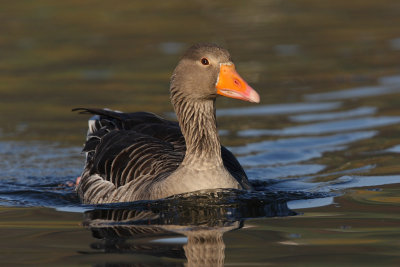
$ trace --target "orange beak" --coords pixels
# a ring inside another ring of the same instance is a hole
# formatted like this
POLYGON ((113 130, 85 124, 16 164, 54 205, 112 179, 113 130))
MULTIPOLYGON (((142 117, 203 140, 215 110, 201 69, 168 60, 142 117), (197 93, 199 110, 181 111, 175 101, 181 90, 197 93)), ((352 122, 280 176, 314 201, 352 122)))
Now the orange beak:
POLYGON ((251 102, 259 103, 260 99, 259 94, 244 81, 236 71, 234 64, 221 64, 218 79, 216 86, 218 95, 221 95, 232 98, 239 99, 251 102))

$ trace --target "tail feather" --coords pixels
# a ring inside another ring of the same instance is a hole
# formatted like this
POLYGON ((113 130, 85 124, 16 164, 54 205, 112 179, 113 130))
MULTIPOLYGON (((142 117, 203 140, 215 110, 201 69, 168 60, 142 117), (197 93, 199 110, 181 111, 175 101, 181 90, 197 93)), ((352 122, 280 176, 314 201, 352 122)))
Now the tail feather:
POLYGON ((71 110, 74 111, 79 111, 80 114, 87 114, 98 115, 113 118, 118 120, 122 120, 127 118, 126 113, 123 113, 119 111, 116 111, 108 109, 88 108, 75 108, 71 110))

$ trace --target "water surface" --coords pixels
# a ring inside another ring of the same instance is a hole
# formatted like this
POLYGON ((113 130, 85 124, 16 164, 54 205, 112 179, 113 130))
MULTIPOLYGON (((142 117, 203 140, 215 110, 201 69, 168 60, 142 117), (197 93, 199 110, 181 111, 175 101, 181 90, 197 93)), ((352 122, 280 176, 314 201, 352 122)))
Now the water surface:
POLYGON ((4 33, 0 40, 0 245, 2 265, 69 265, 98 266, 113 265, 220 266, 225 265, 248 266, 280 265, 285 266, 400 266, 400 163, 400 51, 399 47, 400 4, 396 0, 374 1, 341 1, 329 2, 297 0, 293 1, 233 1, 226 3, 200 1, 136 2, 15 1, 2 5, 0 29, 4 33), (261 95, 261 104, 255 105, 225 98, 217 99, 219 129, 222 143, 231 149, 245 168, 255 188, 254 192, 224 190, 179 196, 166 200, 94 206, 81 205, 74 192, 73 183, 83 167, 84 156, 80 152, 86 131, 87 117, 69 112, 74 107, 105 107, 126 111, 144 110, 168 116, 172 113, 168 92, 168 80, 181 53, 191 44, 198 41, 217 42, 230 50, 239 72, 261 95))

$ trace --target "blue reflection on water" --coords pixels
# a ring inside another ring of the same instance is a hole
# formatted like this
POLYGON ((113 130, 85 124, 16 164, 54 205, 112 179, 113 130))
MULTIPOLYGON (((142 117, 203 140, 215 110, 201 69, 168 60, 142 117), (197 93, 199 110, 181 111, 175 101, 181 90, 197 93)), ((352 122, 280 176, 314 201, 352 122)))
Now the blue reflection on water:
POLYGON ((390 148, 384 151, 389 152, 396 153, 400 153, 400 145, 396 145, 396 146, 390 148))
POLYGON ((368 129, 378 127, 386 126, 394 124, 400 123, 400 116, 382 116, 380 117, 366 117, 354 119, 342 120, 335 121, 310 124, 288 127, 280 130, 258 129, 243 130, 238 132, 238 135, 242 137, 255 137, 269 135, 279 135, 283 136, 300 135, 314 135, 332 133, 340 132, 345 131, 350 131, 368 129))
POLYGON ((326 136, 303 137, 289 138, 284 138, 276 140, 268 141, 264 141, 251 143, 244 146, 232 147, 229 148, 233 153, 238 154, 246 154, 258 152, 262 152, 270 150, 278 150, 310 148, 330 146, 335 146, 347 144, 359 140, 371 138, 377 134, 377 131, 359 131, 361 132, 342 133, 326 136))
POLYGON ((297 122, 323 121, 329 120, 346 119, 344 118, 363 116, 374 115, 378 109, 374 107, 360 107, 350 110, 349 110, 338 112, 322 113, 302 114, 298 115, 294 115, 290 117, 291 120, 297 122))
POLYGON ((258 168, 252 168, 247 170, 247 175, 253 179, 257 179, 261 180, 266 179, 271 179, 284 178, 292 176, 299 176, 314 174, 324 170, 326 166, 318 164, 291 164, 289 165, 277 166, 258 168))
POLYGON ((341 102, 327 102, 323 103, 295 103, 283 104, 265 105, 250 107, 241 108, 223 109, 219 109, 216 111, 217 116, 251 116, 274 115, 291 114, 303 112, 323 111, 336 109, 341 106, 341 102))
POLYGON ((338 91, 322 93, 309 94, 304 96, 304 99, 308 101, 317 101, 334 100, 345 99, 358 98, 376 96, 395 93, 400 92, 400 87, 391 87, 381 86, 370 86, 350 89, 338 91))

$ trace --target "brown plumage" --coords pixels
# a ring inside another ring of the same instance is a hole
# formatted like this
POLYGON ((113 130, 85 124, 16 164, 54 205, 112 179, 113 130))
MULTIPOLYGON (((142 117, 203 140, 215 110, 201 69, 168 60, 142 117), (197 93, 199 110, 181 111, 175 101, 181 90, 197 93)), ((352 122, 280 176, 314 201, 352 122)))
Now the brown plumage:
POLYGON ((154 114, 145 112, 124 113, 102 109, 90 109, 80 108, 75 110, 96 115, 89 120, 89 129, 86 143, 83 151, 87 153, 86 165, 76 189, 83 203, 109 203, 162 198, 176 194, 206 189, 225 188, 250 189, 246 174, 234 156, 220 144, 217 132, 215 112, 215 99, 218 94, 253 102, 259 102, 259 96, 235 71, 228 52, 223 48, 209 44, 199 44, 190 48, 181 59, 172 76, 170 85, 171 101, 177 115, 179 123, 166 120, 154 114))

